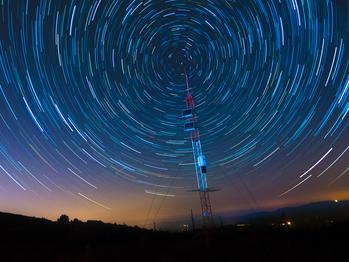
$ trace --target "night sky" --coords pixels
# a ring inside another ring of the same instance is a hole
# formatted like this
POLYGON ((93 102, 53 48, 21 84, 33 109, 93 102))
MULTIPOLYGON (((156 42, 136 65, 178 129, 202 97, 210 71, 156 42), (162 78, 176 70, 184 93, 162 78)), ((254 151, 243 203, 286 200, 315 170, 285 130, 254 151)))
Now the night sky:
POLYGON ((0 0, 0 210, 54 219, 63 213, 82 219, 101 219, 105 221, 149 226, 153 221, 189 217, 191 207, 197 215, 200 211, 198 194, 189 191, 197 187, 190 139, 183 129, 182 111, 186 108, 185 102, 186 92, 184 70, 188 73, 189 83, 196 105, 202 146, 207 158, 209 187, 221 189, 211 195, 214 215, 234 214, 327 199, 349 199, 349 5, 347 0, 279 0, 175 1, 171 0, 125 1, 0 0))

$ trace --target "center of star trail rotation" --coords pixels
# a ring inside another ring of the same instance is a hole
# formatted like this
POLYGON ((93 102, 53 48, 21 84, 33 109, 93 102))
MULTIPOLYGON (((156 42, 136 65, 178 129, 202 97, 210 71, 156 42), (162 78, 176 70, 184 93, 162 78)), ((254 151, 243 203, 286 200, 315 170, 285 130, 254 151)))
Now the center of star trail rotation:
POLYGON ((195 99, 202 143, 208 162, 208 179, 215 187, 228 189, 234 177, 249 177, 252 184, 254 176, 276 187, 275 198, 302 191, 302 186, 324 180, 333 184, 344 176, 348 170, 344 164, 348 156, 349 66, 348 33, 349 29, 347 1, 242 1, 44 1, 27 1, 0 1, 0 173, 1 189, 14 194, 18 191, 71 193, 82 200, 113 209, 113 200, 92 192, 103 191, 104 186, 111 185, 117 190, 121 181, 143 188, 142 192, 170 196, 183 194, 196 186, 190 139, 183 131, 183 122, 180 116, 185 107, 186 90, 183 71, 187 72, 192 95, 195 99))

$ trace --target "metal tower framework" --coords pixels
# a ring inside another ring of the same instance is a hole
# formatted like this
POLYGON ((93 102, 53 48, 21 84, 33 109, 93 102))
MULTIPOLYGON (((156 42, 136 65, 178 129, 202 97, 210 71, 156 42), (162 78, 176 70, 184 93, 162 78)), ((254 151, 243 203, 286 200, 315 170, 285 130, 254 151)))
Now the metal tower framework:
POLYGON ((198 120, 197 116, 195 112, 195 105, 194 100, 190 92, 189 88, 188 77, 184 71, 187 92, 186 103, 186 110, 184 111, 182 116, 185 120, 184 130, 190 134, 192 145, 193 154, 197 181, 197 185, 200 198, 203 219, 204 225, 208 225, 212 223, 212 212, 209 194, 210 190, 209 191, 206 174, 207 169, 205 156, 203 153, 201 145, 199 129, 198 128, 198 120))

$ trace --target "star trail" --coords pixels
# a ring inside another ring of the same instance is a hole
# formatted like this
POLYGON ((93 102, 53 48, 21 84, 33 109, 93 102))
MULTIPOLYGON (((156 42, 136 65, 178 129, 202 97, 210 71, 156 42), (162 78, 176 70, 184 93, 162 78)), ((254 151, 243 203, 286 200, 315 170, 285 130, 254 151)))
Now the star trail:
POLYGON ((191 209, 185 202, 194 197, 189 191, 196 186, 190 138, 183 130, 181 114, 185 107, 186 90, 183 71, 187 72, 192 95, 195 99, 203 149, 206 153, 208 168, 207 175, 211 185, 220 189, 214 201, 218 210, 226 210, 249 200, 239 200, 237 186, 242 181, 259 206, 265 203, 319 199, 338 193, 349 196, 348 186, 349 96, 349 6, 346 0, 292 0, 178 1, 170 0, 152 1, 49 1, 11 1, 1 0, 0 5, 0 187, 1 204, 5 209, 36 214, 32 206, 42 206, 52 211, 41 211, 43 215, 55 215, 74 201, 74 210, 79 210, 88 218, 88 209, 112 213, 107 219, 116 220, 125 206, 132 206, 137 199, 143 208, 130 212, 139 217, 145 217, 151 200, 167 198, 168 204, 161 202, 160 206, 175 206, 181 210, 191 209))

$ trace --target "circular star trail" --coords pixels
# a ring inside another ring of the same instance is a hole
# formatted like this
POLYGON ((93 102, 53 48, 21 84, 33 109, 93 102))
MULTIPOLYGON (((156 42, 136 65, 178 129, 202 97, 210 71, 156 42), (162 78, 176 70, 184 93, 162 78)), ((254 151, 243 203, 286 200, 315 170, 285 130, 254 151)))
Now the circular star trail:
POLYGON ((196 185, 190 139, 183 129, 183 121, 180 117, 185 105, 186 93, 184 71, 188 72, 189 84, 195 100, 203 150, 207 156, 209 184, 220 187, 236 176, 262 176, 264 183, 278 183, 277 195, 284 196, 305 183, 315 183, 325 178, 333 184, 349 170, 335 168, 347 158, 349 96, 348 1, 242 1, 100 1, 28 1, 0 1, 0 161, 1 187, 12 187, 16 190, 53 191, 66 190, 94 203, 100 204, 89 197, 89 193, 110 184, 117 189, 119 180, 129 181, 144 188, 146 192, 161 192, 192 189, 196 185))

